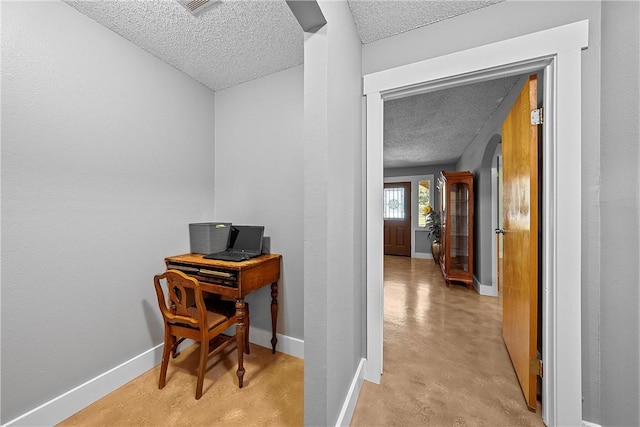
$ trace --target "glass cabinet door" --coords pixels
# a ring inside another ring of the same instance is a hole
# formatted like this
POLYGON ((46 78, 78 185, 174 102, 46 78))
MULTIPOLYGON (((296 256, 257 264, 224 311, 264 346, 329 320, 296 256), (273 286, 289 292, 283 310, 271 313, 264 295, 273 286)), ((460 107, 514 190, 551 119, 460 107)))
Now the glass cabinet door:
POLYGON ((452 183, 449 188, 449 229, 450 243, 447 247, 450 269, 466 273, 469 272, 469 189, 469 185, 465 183, 452 183))

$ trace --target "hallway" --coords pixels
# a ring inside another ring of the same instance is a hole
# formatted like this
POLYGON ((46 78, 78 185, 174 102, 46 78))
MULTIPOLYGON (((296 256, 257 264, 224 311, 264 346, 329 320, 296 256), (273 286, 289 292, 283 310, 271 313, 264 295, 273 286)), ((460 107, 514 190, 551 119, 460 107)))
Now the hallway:
POLYGON ((461 286, 445 287, 439 268, 432 260, 405 257, 385 256, 384 263, 384 372, 380 386, 365 381, 350 426, 543 426, 540 415, 529 411, 526 406, 501 336, 501 308, 498 298, 481 296, 461 286))

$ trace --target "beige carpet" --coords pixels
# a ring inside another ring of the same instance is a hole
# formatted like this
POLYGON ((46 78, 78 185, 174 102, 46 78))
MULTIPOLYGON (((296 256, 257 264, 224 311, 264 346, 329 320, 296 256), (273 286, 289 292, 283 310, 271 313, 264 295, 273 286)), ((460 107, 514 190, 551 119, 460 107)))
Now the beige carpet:
POLYGON ((303 360, 281 353, 272 354, 270 349, 251 344, 251 355, 245 355, 244 364, 246 370, 243 389, 238 389, 236 373, 237 359, 234 344, 224 351, 227 355, 213 357, 208 364, 210 368, 205 376, 203 395, 200 400, 195 400, 195 388, 197 376, 198 348, 197 343, 182 352, 177 358, 170 361, 166 385, 162 390, 158 389, 159 365, 96 402, 59 424, 61 426, 301 426, 303 422, 303 360))
POLYGON ((461 286, 445 287, 438 266, 431 260, 386 256, 385 263, 384 372, 380 386, 365 381, 352 420, 351 426, 543 426, 541 415, 528 411, 501 337, 501 310, 498 298, 484 297, 461 286))

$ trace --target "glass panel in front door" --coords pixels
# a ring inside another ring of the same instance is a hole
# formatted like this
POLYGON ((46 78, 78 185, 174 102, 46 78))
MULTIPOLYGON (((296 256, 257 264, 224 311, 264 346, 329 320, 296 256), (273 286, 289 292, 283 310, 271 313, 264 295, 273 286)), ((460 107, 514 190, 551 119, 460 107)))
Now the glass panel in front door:
POLYGON ((384 206, 383 211, 385 220, 390 219, 405 219, 405 214, 404 210, 405 204, 405 199, 404 188, 400 187, 396 187, 394 188, 384 188, 384 206))

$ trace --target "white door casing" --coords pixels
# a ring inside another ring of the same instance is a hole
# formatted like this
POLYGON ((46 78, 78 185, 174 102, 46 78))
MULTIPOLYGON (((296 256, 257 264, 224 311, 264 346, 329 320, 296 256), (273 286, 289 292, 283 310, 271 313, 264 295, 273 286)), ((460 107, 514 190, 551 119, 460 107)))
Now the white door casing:
POLYGON ((367 349, 366 380, 379 384, 383 368, 382 357, 384 302, 382 288, 383 276, 382 253, 383 121, 384 101, 420 93, 544 69, 544 97, 545 119, 543 139, 543 240, 542 244, 543 316, 543 359, 546 363, 543 381, 543 421, 548 425, 580 425, 582 416, 581 387, 581 110, 581 50, 588 46, 588 20, 566 25, 370 74, 364 76, 364 90, 367 112, 366 197, 367 349))

